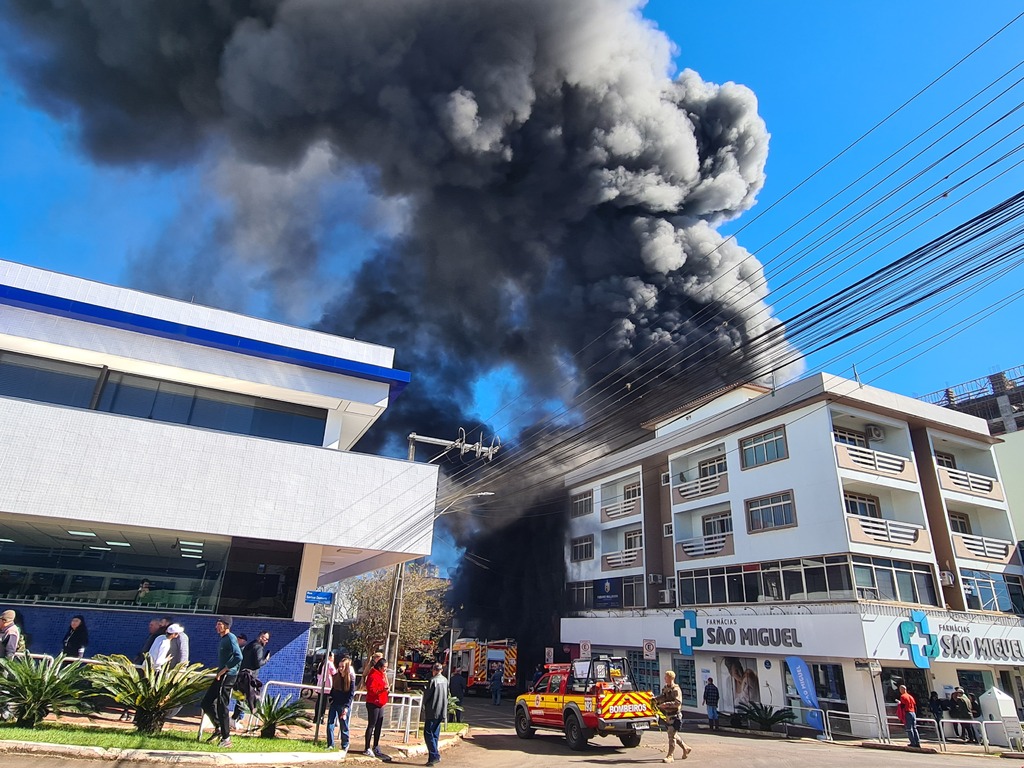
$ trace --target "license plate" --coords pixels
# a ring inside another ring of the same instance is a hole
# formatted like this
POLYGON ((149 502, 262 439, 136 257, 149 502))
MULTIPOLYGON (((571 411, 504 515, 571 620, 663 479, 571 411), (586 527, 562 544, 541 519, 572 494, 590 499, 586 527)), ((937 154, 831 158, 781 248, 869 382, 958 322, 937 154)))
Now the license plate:
POLYGON ((633 730, 646 730, 650 728, 649 723, 639 723, 633 725, 633 730))

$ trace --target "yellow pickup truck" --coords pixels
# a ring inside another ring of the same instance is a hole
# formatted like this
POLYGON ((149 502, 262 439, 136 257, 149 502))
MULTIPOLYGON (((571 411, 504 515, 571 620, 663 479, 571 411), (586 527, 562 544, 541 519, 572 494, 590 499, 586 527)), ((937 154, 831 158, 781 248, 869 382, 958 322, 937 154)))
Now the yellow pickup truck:
POLYGON ((617 736, 625 747, 635 747, 640 744, 642 733, 656 724, 657 718, 651 692, 637 690, 627 658, 600 656, 589 659, 580 659, 568 664, 548 664, 545 673, 528 693, 518 696, 515 707, 515 731, 520 738, 527 739, 534 737, 536 729, 551 729, 563 731, 570 749, 582 751, 593 736, 617 736))

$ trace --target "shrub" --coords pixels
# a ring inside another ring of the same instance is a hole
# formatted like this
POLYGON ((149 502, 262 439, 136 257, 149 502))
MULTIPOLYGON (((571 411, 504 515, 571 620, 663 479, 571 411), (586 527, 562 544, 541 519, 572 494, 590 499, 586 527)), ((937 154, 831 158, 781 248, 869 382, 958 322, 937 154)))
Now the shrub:
POLYGON ((795 713, 789 708, 776 709, 772 706, 759 703, 745 704, 738 705, 736 714, 754 723, 762 730, 771 730, 774 725, 795 721, 796 717, 795 713))
POLYGON ((459 718, 459 713, 463 713, 464 709, 460 704, 458 699, 453 696, 449 696, 447 703, 447 720, 450 722, 456 722, 459 718))
POLYGON ((86 698, 93 695, 87 688, 84 665, 76 661, 65 662, 65 656, 55 658, 34 659, 30 657, 17 657, 0 661, 0 708, 7 708, 14 716, 17 725, 23 727, 34 727, 51 712, 59 716, 66 711, 83 712, 92 708, 86 698))
POLYGON ((254 714, 261 722, 260 735, 264 738, 275 738, 278 728, 286 734, 289 726, 307 727, 311 722, 308 717, 308 711, 299 699, 292 700, 284 695, 266 696, 260 701, 255 709, 254 714))
POLYGON ((93 667, 91 677, 97 688, 110 695, 115 701, 135 709, 135 726, 140 733, 157 733, 162 730, 169 711, 191 703, 211 682, 210 673, 199 664, 166 666, 158 670, 153 667, 151 660, 147 655, 141 668, 137 668, 127 657, 120 655, 95 657, 100 663, 93 667))

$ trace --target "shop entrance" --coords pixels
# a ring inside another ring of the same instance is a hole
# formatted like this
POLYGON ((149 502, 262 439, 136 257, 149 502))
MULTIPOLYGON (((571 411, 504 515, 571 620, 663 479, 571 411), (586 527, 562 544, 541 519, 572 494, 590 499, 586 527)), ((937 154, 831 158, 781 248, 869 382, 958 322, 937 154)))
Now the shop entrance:
POLYGON ((963 670, 957 669, 957 675, 958 685, 964 689, 964 691, 979 698, 986 691, 993 686, 994 680, 991 672, 980 670, 963 670))
POLYGON ((880 675, 883 696, 887 716, 894 716, 899 696, 899 685, 906 685, 910 693, 914 696, 919 710, 926 710, 930 694, 930 689, 927 677, 927 670, 915 668, 899 668, 883 667, 880 675))
MULTIPOLYGON (((848 712, 849 710, 842 665, 838 664, 811 663, 808 664, 814 684, 819 706, 825 712, 831 711, 848 712)), ((799 708, 805 707, 798 693, 789 665, 784 662, 786 695, 786 704, 794 709, 798 714, 798 723, 809 725, 807 712, 799 708)))

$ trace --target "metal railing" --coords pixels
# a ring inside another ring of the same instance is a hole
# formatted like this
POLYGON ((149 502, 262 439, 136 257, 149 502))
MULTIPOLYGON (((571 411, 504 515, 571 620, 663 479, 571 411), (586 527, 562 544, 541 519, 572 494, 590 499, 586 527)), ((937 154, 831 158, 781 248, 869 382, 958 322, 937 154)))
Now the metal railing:
POLYGON ((681 540, 677 542, 682 549, 688 556, 696 558, 715 555, 722 551, 730 539, 734 535, 730 532, 728 533, 721 533, 681 540))
POLYGON ((940 720, 940 729, 945 739, 944 729, 946 724, 958 724, 962 727, 969 727, 973 729, 977 727, 980 732, 982 745, 986 754, 990 752, 991 743, 986 729, 990 727, 995 727, 1001 730, 1007 744, 1011 744, 1008 732, 1004 723, 1000 720, 946 719, 940 720))
POLYGON ((983 558, 1003 560, 1008 556, 1013 543, 1007 540, 969 534, 957 533, 964 546, 971 554, 983 558))
POLYGON ((867 536, 879 541, 909 546, 916 542, 924 526, 917 524, 909 523, 883 518, 875 518, 857 515, 849 515, 850 518, 856 521, 867 536))
MULTIPOLYGON (((916 721, 916 726, 918 730, 919 740, 926 740, 921 735, 921 729, 922 725, 935 732, 936 735, 934 739, 929 738, 930 741, 937 741, 940 746, 940 751, 948 751, 942 728, 939 721, 932 718, 926 718, 918 717, 916 721)), ((900 722, 898 718, 894 714, 887 716, 887 729, 890 733, 890 742, 891 740, 892 726, 894 725, 905 730, 905 724, 900 722)))
POLYGON ((716 475, 702 477, 675 485, 673 489, 682 501, 698 498, 718 492, 720 488, 723 493, 727 482, 727 472, 723 472, 716 475))
POLYGON ((853 723, 862 723, 873 724, 876 735, 867 736, 869 738, 876 739, 884 743, 890 743, 890 738, 887 727, 885 728, 877 715, 845 712, 830 710, 825 715, 829 733, 834 736, 837 732, 835 720, 848 720, 849 729, 845 731, 839 728, 838 733, 853 736, 853 723))
MULTIPOLYGON (((388 703, 383 712, 384 722, 382 730, 403 732, 403 743, 410 743, 410 733, 419 729, 419 717, 422 705, 422 695, 406 693, 390 693, 388 703)), ((362 719, 365 727, 365 706, 361 708, 356 707, 357 704, 365 704, 365 691, 357 691, 350 712, 350 729, 357 719, 362 719)))
POLYGON ((997 498, 1002 501, 1002 493, 998 482, 995 478, 970 472, 939 466, 938 471, 940 487, 946 490, 957 491, 975 495, 997 498))
POLYGON ((604 567, 611 568, 617 568, 628 567, 636 564, 643 549, 626 549, 620 551, 608 553, 603 555, 603 561, 604 567))
POLYGON ((610 520, 628 516, 638 513, 639 499, 631 499, 617 502, 601 508, 602 515, 610 520))
POLYGON ((851 462, 859 467, 881 474, 900 475, 904 472, 910 462, 910 458, 843 443, 836 443, 837 447, 841 447, 847 454, 851 462))
MULTIPOLYGON (((790 704, 788 708, 796 714, 807 713, 818 713, 821 719, 824 738, 832 742, 831 726, 826 716, 825 710, 818 708, 806 707, 790 704)), ((815 725, 809 722, 805 715, 803 722, 795 723, 784 723, 786 736, 789 737, 789 727, 794 726, 818 729, 815 725)))

